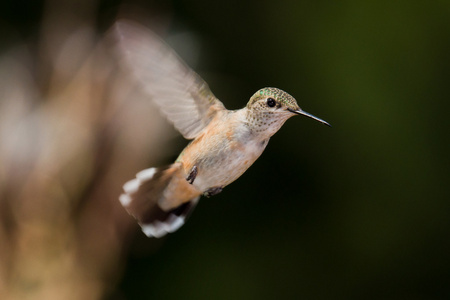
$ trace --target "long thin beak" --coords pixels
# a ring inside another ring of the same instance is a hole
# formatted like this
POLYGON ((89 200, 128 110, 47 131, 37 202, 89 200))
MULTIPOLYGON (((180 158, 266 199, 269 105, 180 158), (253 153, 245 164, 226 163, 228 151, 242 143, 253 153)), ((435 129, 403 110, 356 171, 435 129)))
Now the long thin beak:
POLYGON ((289 111, 296 114, 301 115, 303 115, 307 117, 311 118, 324 124, 330 127, 332 126, 327 122, 313 115, 302 110, 295 110, 288 108, 289 111))

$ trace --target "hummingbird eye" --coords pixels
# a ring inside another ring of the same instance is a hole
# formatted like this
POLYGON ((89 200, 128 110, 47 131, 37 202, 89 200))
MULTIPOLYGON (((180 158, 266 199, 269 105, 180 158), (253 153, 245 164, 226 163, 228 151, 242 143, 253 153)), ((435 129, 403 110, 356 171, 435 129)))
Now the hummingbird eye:
POLYGON ((277 104, 276 103, 275 99, 272 98, 268 98, 267 100, 267 104, 269 107, 273 107, 277 104))

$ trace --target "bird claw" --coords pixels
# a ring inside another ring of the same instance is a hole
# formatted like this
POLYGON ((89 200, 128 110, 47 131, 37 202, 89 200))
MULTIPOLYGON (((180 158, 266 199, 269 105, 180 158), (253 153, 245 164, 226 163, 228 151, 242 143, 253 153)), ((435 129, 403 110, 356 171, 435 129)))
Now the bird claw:
POLYGON ((219 194, 221 191, 222 193, 223 187, 213 187, 211 188, 210 188, 202 194, 204 195, 204 196, 209 198, 209 197, 219 194))
POLYGON ((189 174, 186 179, 190 184, 194 184, 193 183, 198 173, 198 169, 196 165, 194 165, 191 170, 189 174))

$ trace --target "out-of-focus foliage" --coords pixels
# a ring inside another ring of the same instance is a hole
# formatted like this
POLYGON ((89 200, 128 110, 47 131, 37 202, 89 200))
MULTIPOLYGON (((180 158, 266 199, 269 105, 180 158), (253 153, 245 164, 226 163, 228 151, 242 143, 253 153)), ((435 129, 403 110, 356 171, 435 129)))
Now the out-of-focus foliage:
POLYGON ((265 1, 182 1, 71 1, 1 5, 0 72, 0 299, 311 299, 450 299, 450 247, 449 128, 448 124, 450 68, 450 3, 446 1, 265 1), (310 120, 293 118, 274 136, 264 154, 247 173, 214 198, 202 199, 191 219, 179 231, 160 240, 145 238, 118 204, 121 185, 140 169, 170 162, 180 147, 170 142, 174 134, 126 73, 121 73, 102 36, 117 15, 139 20, 161 32, 194 32, 201 48, 177 44, 176 34, 168 34, 168 40, 206 80, 217 97, 230 109, 243 107, 255 90, 265 86, 278 86, 296 97, 301 107, 333 124, 331 129, 310 120), (197 55, 199 64, 193 65, 189 58, 197 55))
POLYGON ((0 278, 0 299, 100 299, 118 277, 117 271, 121 264, 121 254, 129 242, 129 228, 132 223, 117 201, 123 182, 143 166, 167 156, 164 150, 174 133, 150 103, 136 90, 134 82, 129 82, 128 76, 119 71, 115 58, 108 50, 108 43, 97 38, 91 21, 83 20, 66 12, 57 4, 50 5, 41 23, 37 45, 24 40, 6 48, 0 55, 0 278))

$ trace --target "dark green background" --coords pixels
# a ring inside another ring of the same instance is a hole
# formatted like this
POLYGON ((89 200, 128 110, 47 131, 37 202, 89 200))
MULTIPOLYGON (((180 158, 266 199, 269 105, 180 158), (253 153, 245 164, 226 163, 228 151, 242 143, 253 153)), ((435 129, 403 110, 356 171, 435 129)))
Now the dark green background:
MULTIPOLYGON (((173 25, 190 30, 199 36, 207 54, 196 69, 209 83, 212 90, 229 108, 241 108, 258 88, 274 85, 291 93, 303 109, 331 123, 332 129, 306 118, 292 118, 272 139, 264 154, 239 180, 211 199, 203 199, 186 225, 176 233, 159 240, 147 239, 139 232, 129 248, 128 261, 118 286, 112 286, 108 299, 450 299, 450 206, 449 169, 450 1, 236 1, 187 1, 125 2, 149 11, 155 8, 173 14, 173 25)), ((16 27, 23 35, 32 37, 40 20, 43 3, 32 1, 2 2, 2 21, 16 27)), ((105 30, 123 1, 102 1, 98 6, 98 25, 105 30)))

